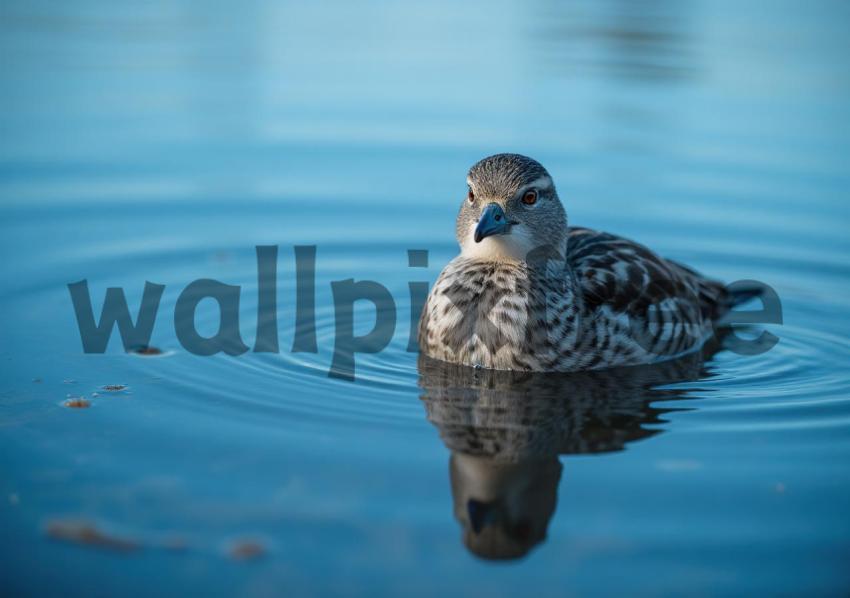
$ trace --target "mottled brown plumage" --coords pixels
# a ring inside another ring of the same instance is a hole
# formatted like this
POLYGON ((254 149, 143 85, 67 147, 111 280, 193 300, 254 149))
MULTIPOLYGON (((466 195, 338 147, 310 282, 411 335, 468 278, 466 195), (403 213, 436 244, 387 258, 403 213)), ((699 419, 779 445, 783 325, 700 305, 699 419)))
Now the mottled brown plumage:
POLYGON ((673 261, 662 258, 638 243, 610 234, 570 226, 550 176, 535 160, 513 154, 501 154, 481 160, 469 172, 470 192, 457 217, 457 235, 462 253, 447 265, 433 287, 420 320, 419 338, 421 349, 427 356, 449 362, 495 369, 531 371, 571 371, 658 362, 698 349, 713 332, 713 323, 729 306, 723 285, 673 261), (537 201, 528 205, 530 191, 537 201))

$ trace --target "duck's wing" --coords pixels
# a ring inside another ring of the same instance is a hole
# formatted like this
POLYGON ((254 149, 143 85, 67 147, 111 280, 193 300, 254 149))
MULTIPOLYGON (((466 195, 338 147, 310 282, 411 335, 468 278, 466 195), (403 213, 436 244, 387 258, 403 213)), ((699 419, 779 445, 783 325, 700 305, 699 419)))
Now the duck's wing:
POLYGON ((570 227, 568 243, 568 258, 584 300, 585 307, 592 310, 607 305, 614 311, 643 317, 651 306, 673 312, 674 319, 683 318, 692 322, 696 317, 706 323, 719 316, 726 307, 727 301, 725 288, 721 283, 707 278, 695 271, 672 260, 662 258, 644 246, 628 239, 586 228, 570 227))

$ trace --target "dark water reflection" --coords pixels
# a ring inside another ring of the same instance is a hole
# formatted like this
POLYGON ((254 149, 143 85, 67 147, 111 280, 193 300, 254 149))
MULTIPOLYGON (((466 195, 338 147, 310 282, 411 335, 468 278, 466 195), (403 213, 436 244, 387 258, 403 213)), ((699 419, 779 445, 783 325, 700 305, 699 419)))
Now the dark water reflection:
POLYGON ((520 558, 545 538, 555 508, 562 469, 558 456, 623 451, 628 443, 658 434, 662 429, 652 426, 664 423, 663 415, 677 409, 666 402, 686 398, 688 391, 658 387, 706 378, 705 362, 720 348, 720 342, 713 340, 700 353, 653 365, 566 374, 547 374, 484 370, 440 362, 420 355, 419 361, 419 383, 428 420, 437 428, 446 447, 451 451, 450 476, 455 517, 462 527, 463 542, 474 555, 489 559, 520 558))
POLYGON ((556 73, 592 73, 615 79, 634 80, 667 84, 692 78, 698 75, 700 66, 693 48, 692 21, 698 17, 693 3, 670 0, 652 0, 640 2, 625 0, 584 0, 577 2, 540 2, 539 14, 543 15, 539 43, 541 57, 546 65, 556 73))

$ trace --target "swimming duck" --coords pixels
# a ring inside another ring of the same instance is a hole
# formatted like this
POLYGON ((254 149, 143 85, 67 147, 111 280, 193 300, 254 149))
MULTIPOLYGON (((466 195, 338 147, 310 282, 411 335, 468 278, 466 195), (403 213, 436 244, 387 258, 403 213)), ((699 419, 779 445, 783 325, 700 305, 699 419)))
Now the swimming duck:
POLYGON ((456 235, 461 251, 441 272, 427 299, 420 319, 418 335, 421 351, 430 358, 469 366, 503 370, 564 372, 652 363, 670 359, 697 350, 713 332, 713 325, 732 304, 724 285, 672 260, 662 258, 641 244, 615 235, 570 225, 551 176, 539 162, 518 154, 496 154, 474 164, 467 176, 468 191, 456 219, 456 235))

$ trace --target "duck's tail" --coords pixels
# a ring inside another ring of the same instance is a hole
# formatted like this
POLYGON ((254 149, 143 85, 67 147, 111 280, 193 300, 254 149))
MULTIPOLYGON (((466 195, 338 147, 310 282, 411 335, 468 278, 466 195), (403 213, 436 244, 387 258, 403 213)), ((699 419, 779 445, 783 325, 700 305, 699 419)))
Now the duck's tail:
POLYGON ((755 281, 739 281, 729 285, 725 285, 718 281, 705 277, 693 269, 673 260, 668 260, 692 276, 692 280, 700 308, 705 316, 714 320, 721 318, 732 309, 764 295, 765 291, 764 285, 755 281))
POLYGON ((755 281, 740 281, 725 287, 725 299, 724 304, 726 309, 724 311, 728 310, 746 303, 753 299, 763 296, 765 292, 764 285, 755 281))

